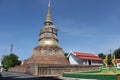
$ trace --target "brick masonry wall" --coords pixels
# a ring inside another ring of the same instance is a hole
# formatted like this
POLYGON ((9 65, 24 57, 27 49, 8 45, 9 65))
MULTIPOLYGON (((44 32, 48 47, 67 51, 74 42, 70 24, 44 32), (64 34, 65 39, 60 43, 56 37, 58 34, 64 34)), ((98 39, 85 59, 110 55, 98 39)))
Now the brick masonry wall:
POLYGON ((62 75, 63 72, 82 72, 86 71, 99 70, 99 66, 90 66, 76 65, 46 65, 34 64, 32 65, 23 65, 14 67, 9 69, 9 71, 16 72, 26 73, 38 76, 53 75, 57 76, 62 75))
POLYGON ((13 72, 17 72, 26 73, 27 69, 27 65, 19 65, 21 66, 16 66, 11 68, 10 67, 8 71, 13 72))
POLYGON ((99 70, 99 66, 89 66, 75 65, 29 65, 27 69, 27 73, 39 76, 48 75, 60 75, 64 72, 82 72, 86 71, 99 70))

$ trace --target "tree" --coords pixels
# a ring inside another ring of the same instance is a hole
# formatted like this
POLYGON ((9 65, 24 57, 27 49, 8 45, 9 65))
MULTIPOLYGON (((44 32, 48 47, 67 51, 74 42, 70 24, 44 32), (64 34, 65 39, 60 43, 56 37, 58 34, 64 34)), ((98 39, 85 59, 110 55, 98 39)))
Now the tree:
POLYGON ((115 54, 116 59, 119 58, 120 58, 120 48, 117 49, 112 53, 115 54))
MULTIPOLYGON (((111 54, 108 54, 108 65, 112 65, 111 59, 112 61, 111 57, 111 54)), ((106 55, 102 53, 99 53, 98 56, 103 59, 105 59, 106 55)))
POLYGON ((108 65, 112 65, 112 63, 111 60, 112 62, 111 54, 108 54, 108 65))
POLYGON ((67 57, 69 53, 64 53, 64 54, 67 59, 68 60, 70 59, 67 57))
POLYGON ((67 57, 68 53, 64 53, 65 57, 67 57))
POLYGON ((8 68, 13 67, 20 64, 22 62, 18 60, 18 56, 12 53, 11 54, 3 56, 2 62, 3 68, 6 68, 4 69, 8 70, 8 68))
POLYGON ((100 58, 104 59, 106 55, 102 54, 104 53, 100 53, 98 54, 99 58, 100 58))

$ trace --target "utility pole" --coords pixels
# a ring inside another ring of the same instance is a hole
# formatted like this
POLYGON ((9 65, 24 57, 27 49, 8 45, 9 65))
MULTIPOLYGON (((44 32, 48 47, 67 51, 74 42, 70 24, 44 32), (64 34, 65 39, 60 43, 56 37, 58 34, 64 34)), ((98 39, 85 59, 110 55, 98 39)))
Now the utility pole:
POLYGON ((111 60, 113 57, 112 50, 110 49, 111 60))
POLYGON ((10 51, 10 53, 13 53, 13 44, 11 44, 10 51))

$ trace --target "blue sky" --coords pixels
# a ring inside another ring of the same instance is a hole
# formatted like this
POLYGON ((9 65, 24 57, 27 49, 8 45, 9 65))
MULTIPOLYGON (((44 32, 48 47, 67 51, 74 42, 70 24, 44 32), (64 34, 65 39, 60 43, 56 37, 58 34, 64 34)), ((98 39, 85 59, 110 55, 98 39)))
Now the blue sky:
MULTIPOLYGON (((89 52, 97 54, 102 52, 106 54, 109 53, 109 50, 112 49, 112 51, 120 47, 120 0, 51 0, 51 6, 52 16, 54 23, 56 27, 59 31, 58 32, 59 46, 63 48, 64 52, 75 51, 85 52, 89 52)), ((40 29, 43 27, 43 23, 45 19, 47 11, 48 0, 0 0, 0 56, 5 55, 10 53, 10 47, 11 43, 14 44, 14 48, 13 52, 17 55, 18 55, 20 60, 21 60, 29 58, 32 54, 33 49, 37 46, 38 46, 38 41, 40 29)))

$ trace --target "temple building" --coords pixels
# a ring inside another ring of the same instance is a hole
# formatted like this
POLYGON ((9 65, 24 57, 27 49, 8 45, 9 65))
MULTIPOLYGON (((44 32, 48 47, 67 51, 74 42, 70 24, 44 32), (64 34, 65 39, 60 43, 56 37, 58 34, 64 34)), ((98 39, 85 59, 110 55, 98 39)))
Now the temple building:
POLYGON ((49 1, 47 14, 46 19, 45 19, 43 28, 40 30, 39 38, 38 42, 39 40, 39 43, 37 47, 35 48, 34 49, 31 57, 28 59, 27 64, 69 64, 68 60, 65 58, 64 53, 62 49, 62 48, 59 47, 58 42, 59 42, 57 36, 57 31, 58 31, 54 25, 51 15, 51 12, 50 1, 49 1))
POLYGON ((103 65, 102 60, 102 59, 95 55, 96 54, 82 52, 70 52, 67 57, 69 58, 69 60, 70 64, 74 64, 87 65, 103 65))
POLYGON ((116 59, 116 65, 119 70, 120 68, 120 59, 116 59))

